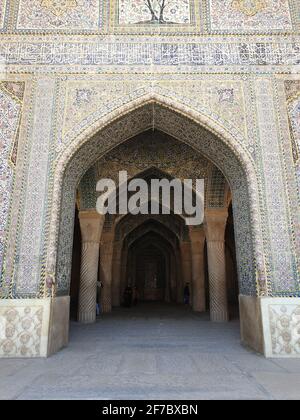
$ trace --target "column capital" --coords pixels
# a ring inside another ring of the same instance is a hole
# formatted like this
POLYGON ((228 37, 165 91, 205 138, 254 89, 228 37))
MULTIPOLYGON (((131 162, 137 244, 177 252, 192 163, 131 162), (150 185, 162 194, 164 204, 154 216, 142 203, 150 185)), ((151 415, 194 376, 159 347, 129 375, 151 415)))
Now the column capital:
POLYGON ((103 230, 101 238, 100 245, 102 246, 106 244, 111 244, 109 243, 114 242, 115 236, 115 231, 112 229, 108 230, 103 230))
POLYGON ((204 228, 206 236, 207 241, 210 242, 224 241, 225 237, 225 233, 226 225, 228 217, 228 208, 221 208, 219 209, 206 209, 205 211, 204 228))
POLYGON ((103 215, 99 213, 94 209, 89 209, 91 210, 81 210, 79 213, 79 218, 82 219, 93 219, 93 218, 97 219, 101 218, 105 218, 105 215, 103 215))
POLYGON ((201 241, 205 239, 205 234, 203 225, 200 226, 202 227, 196 226, 189 226, 189 232, 191 241, 201 241))
POLYGON ((204 228, 202 225, 199 229, 199 227, 190 226, 189 229, 189 233, 190 237, 191 245, 193 252, 202 252, 203 250, 206 235, 205 234, 204 228))
POLYGON ((82 239, 83 242, 91 242, 99 244, 104 223, 105 219, 105 216, 98 213, 94 210, 89 211, 79 211, 79 217, 82 239))

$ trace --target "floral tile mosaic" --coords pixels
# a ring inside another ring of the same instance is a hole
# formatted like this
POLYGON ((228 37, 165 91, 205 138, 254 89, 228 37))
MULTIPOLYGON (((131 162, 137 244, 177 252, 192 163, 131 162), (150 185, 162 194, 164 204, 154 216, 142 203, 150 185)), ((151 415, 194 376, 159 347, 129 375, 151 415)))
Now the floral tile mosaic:
POLYGON ((217 33, 226 34, 239 34, 256 32, 261 33, 296 32, 300 25, 300 5, 298 0, 60 0, 3 0, 0 5, 0 29, 10 33, 39 33, 43 34, 61 32, 68 34, 88 33, 101 34, 167 34, 177 35, 184 34, 213 34, 217 33))
POLYGON ((65 0, 61 1, 51 0, 19 0, 18 5, 16 21, 16 28, 19 30, 40 30, 47 31, 52 30, 95 31, 100 30, 102 26, 103 10, 103 0, 65 0))
POLYGON ((129 33, 133 32, 138 33, 179 33, 200 31, 200 5, 199 0, 167 0, 163 1, 159 0, 117 0, 110 3, 110 31, 122 32, 129 33))
POLYGON ((119 0, 118 9, 118 20, 120 25, 134 24, 139 25, 154 24, 158 24, 162 25, 167 24, 190 24, 191 20, 191 0, 167 0, 163 1, 157 0, 146 0, 148 1, 140 0, 119 0))
POLYGON ((289 0, 209 0, 209 13, 208 11, 211 31, 218 31, 222 32, 227 31, 232 32, 255 31, 257 32, 266 30, 269 31, 290 31, 293 27, 289 0))

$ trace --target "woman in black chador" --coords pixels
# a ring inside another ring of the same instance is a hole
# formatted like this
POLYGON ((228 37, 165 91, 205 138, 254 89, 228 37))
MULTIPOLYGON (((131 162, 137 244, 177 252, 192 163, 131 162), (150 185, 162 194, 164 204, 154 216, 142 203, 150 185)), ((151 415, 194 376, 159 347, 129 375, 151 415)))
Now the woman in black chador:
POLYGON ((127 307, 131 307, 132 303, 132 288, 131 286, 127 286, 124 292, 124 306, 127 307))

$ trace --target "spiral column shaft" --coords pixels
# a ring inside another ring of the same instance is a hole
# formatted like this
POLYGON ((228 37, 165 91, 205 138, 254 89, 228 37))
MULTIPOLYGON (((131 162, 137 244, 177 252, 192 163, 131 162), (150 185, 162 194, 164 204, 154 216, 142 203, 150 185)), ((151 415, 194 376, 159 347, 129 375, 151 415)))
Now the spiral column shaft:
POLYGON ((91 242, 85 242, 82 244, 81 261, 80 282, 79 301, 79 305, 78 318, 79 322, 86 323, 91 323, 95 322, 96 318, 96 306, 97 284, 97 279, 99 255, 99 244, 91 242))
POLYGON ((226 271, 225 246, 225 231, 228 214, 227 209, 207 209, 205 216, 205 229, 207 244, 208 267, 209 275, 210 305, 210 313, 211 321, 216 322, 225 322, 229 320, 227 294, 226 271))
POLYGON ((79 216, 82 240, 81 259, 80 281, 79 294, 78 317, 78 321, 84 323, 95 323, 96 317, 97 284, 99 261, 99 245, 104 222, 104 216, 99 214, 95 211, 80 211, 79 216))

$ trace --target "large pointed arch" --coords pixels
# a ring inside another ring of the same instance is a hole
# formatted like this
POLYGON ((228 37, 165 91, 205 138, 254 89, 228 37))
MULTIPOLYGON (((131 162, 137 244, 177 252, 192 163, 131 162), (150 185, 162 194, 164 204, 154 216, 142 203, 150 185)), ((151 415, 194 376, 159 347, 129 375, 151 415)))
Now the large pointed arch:
POLYGON ((59 295, 68 293, 69 285, 75 193, 80 178, 95 161, 118 145, 132 137, 152 127, 166 133, 180 141, 189 145, 209 159, 222 171, 230 186, 233 194, 238 251, 239 275, 242 294, 248 295, 267 294, 267 278, 264 261, 264 254, 259 207, 260 197, 254 162, 244 146, 242 135, 235 130, 230 131, 221 124, 220 120, 196 110, 176 100, 154 93, 149 93, 122 106, 91 123, 89 127, 82 131, 56 159, 53 177, 53 187, 49 207, 48 221, 49 237, 47 251, 46 277, 56 280, 59 295))

